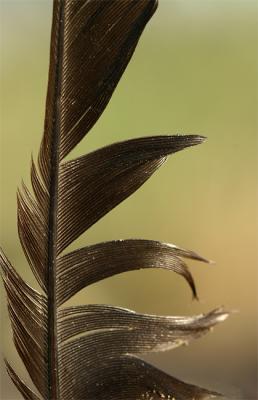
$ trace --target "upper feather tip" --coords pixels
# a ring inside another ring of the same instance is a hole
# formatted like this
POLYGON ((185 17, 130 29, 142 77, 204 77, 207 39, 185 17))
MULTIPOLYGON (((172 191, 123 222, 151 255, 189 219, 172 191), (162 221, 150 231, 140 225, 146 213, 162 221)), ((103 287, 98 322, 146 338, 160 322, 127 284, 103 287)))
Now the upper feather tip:
POLYGON ((179 135, 171 136, 173 144, 177 149, 177 151, 180 150, 190 147, 198 145, 202 143, 206 140, 206 137, 198 135, 181 135, 177 134, 179 135))
POLYGON ((193 144, 191 145, 196 145, 204 143, 207 139, 207 137, 199 135, 188 135, 186 136, 190 139, 188 140, 193 144))

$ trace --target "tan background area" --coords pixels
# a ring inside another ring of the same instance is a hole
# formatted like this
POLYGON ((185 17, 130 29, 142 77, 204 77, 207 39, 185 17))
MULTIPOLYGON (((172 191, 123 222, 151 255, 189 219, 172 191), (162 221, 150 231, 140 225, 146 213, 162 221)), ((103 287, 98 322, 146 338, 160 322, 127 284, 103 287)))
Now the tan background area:
MULTIPOLYGON (((128 273, 111 278, 82 291, 74 298, 73 303, 105 303, 119 305, 143 312, 175 315, 201 313, 220 305, 240 311, 204 338, 176 350, 147 357, 156 365, 179 378, 224 392, 231 399, 256 400, 257 346, 256 338, 257 300, 257 123, 257 1, 246 0, 160 0, 160 7, 145 31, 136 52, 107 109, 88 137, 73 152, 72 157, 113 142, 150 134, 197 133, 207 136, 209 140, 201 146, 176 154, 136 193, 104 218, 73 244, 73 248, 105 240, 124 238, 146 238, 170 242, 199 252, 203 255, 216 261, 216 265, 189 264, 196 279, 200 302, 193 302, 187 286, 180 277, 166 271, 148 270, 128 273)), ((49 41, 51 18, 51 0, 1 0, 1 95, 1 243, 17 269, 29 283, 35 285, 18 241, 16 222, 16 189, 22 177, 28 182, 31 152, 36 155, 42 133, 47 79, 49 41)), ((1 291, 1 349, 24 379, 29 382, 12 343, 4 293, 1 291)), ((2 364, 1 399, 21 399, 7 376, 2 364)))

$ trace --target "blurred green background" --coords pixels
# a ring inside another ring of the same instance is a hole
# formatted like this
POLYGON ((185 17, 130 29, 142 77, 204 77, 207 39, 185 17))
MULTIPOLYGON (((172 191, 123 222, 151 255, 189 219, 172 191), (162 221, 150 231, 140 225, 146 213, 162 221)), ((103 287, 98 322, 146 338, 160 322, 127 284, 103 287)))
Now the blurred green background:
MULTIPOLYGON (((200 302, 193 302, 185 281, 171 272, 149 270, 127 273, 106 280, 80 292, 72 302, 77 303, 105 303, 123 306, 142 312, 166 314, 192 314, 207 311, 219 305, 240 311, 210 334, 186 347, 148 357, 153 363, 181 379, 225 392, 228 398, 248 400, 257 398, 256 382, 257 364, 257 104, 257 2, 250 0, 160 0, 160 7, 145 31, 134 56, 105 112, 90 134, 73 153, 72 157, 115 141, 152 134, 197 133, 208 137, 207 143, 175 155, 136 193, 104 218, 75 243, 73 247, 105 240, 124 238, 147 238, 169 242, 200 252, 203 256, 216 260, 216 265, 189 264, 196 279, 200 302)), ((42 135, 47 78, 51 15, 51 0, 1 0, 1 244, 18 270, 31 284, 36 285, 27 265, 18 240, 16 222, 16 189, 22 177, 28 182, 31 153, 36 154, 42 135)), ((2 351, 25 379, 29 380, 13 347, 4 292, 1 296, 1 339, 2 351)), ((1 399, 21 399, 7 376, 2 363, 1 374, 1 399)))

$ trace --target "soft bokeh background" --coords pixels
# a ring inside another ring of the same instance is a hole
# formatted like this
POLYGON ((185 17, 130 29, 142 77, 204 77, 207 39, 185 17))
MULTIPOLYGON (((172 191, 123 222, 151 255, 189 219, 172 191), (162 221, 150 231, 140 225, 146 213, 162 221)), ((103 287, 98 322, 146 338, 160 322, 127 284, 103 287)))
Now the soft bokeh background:
MULTIPOLYGON (((182 279, 169 272, 149 270, 128 273, 111 278, 80 292, 74 302, 105 303, 123 306, 142 312, 166 314, 192 314, 207 311, 221 304, 240 311, 209 335, 183 348, 147 357, 156 365, 182 379, 222 391, 231 399, 256 400, 257 346, 256 338, 257 299, 257 98, 257 2, 250 0, 160 0, 160 7, 145 31, 135 54, 102 118, 71 156, 86 152, 109 143, 143 135, 174 133, 198 133, 209 137, 204 145, 176 154, 141 189, 88 231, 73 247, 118 238, 150 238, 173 243, 198 251, 203 255, 216 261, 216 265, 209 266, 196 263, 190 265, 196 280, 201 302, 193 302, 189 290, 182 279)), ((16 188, 23 177, 28 181, 31 151, 36 154, 42 133, 47 76, 51 12, 51 0, 1 0, 1 210, 1 243, 18 270, 31 284, 35 284, 18 243, 16 223, 16 188)), ((27 376, 13 348, 4 295, 2 291, 1 342, 3 352, 26 380, 27 376)), ((7 376, 2 365, 1 399, 21 399, 7 376)))

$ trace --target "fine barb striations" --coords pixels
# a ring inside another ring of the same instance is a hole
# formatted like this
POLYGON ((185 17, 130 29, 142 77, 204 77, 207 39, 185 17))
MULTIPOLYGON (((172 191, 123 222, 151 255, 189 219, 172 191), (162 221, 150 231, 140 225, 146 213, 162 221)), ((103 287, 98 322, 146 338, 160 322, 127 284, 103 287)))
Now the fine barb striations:
POLYGON ((15 346, 35 386, 33 390, 26 386, 6 360, 7 370, 12 380, 26 400, 76 400, 197 399, 216 396, 216 393, 181 382, 138 358, 143 354, 174 348, 206 333, 215 325, 226 318, 228 313, 221 309, 192 317, 165 317, 140 314, 126 309, 104 305, 88 305, 65 307, 64 303, 84 287, 113 275, 142 268, 161 268, 173 271, 184 277, 196 298, 195 284, 184 260, 188 258, 200 261, 207 261, 195 253, 167 244, 149 240, 123 240, 100 243, 70 252, 65 251, 71 243, 117 205, 137 190, 165 161, 168 156, 185 148, 203 143, 204 138, 196 135, 146 137, 113 144, 71 161, 64 159, 95 124, 107 105, 134 51, 145 25, 156 10, 157 0, 54 0, 49 73, 44 132, 37 162, 32 161, 31 178, 33 193, 23 184, 18 193, 18 228, 20 241, 32 271, 42 290, 41 294, 26 284, 2 252, 0 256, 1 271, 7 296, 15 346))

